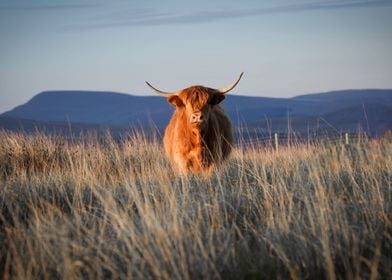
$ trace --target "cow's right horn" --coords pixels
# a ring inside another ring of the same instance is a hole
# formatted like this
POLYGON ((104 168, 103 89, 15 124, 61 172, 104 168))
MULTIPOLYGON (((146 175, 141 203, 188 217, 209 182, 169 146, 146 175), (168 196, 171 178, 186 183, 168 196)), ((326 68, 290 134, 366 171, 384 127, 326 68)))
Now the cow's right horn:
POLYGON ((230 91, 238 84, 242 77, 244 73, 245 72, 242 72, 236 82, 235 82, 229 86, 224 88, 218 89, 218 93, 223 94, 224 94, 230 91))
POLYGON ((178 92, 165 92, 158 89, 154 87, 149 83, 146 81, 145 83, 154 91, 159 95, 164 97, 167 98, 168 98, 172 96, 176 96, 180 93, 178 92))

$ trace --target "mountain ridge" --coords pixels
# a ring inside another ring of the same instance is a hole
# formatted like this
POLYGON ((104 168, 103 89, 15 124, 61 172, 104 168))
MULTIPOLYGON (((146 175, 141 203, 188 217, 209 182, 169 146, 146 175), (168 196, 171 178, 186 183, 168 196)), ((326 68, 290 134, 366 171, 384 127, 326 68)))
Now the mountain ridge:
MULTIPOLYGON (((252 128, 262 126, 266 119, 283 125, 277 125, 276 130, 284 130, 283 124, 287 124, 287 119, 290 118, 294 129, 304 131, 303 123, 313 123, 319 118, 324 118, 339 130, 353 130, 358 128, 358 123, 364 127, 372 126, 369 134, 379 134, 392 126, 392 89, 361 89, 359 90, 346 90, 295 96, 290 98, 259 97, 255 96, 230 95, 222 102, 222 106, 230 117, 234 126, 248 125, 252 128), (365 118, 367 107, 369 111, 368 118, 365 118), (296 121, 302 125, 296 125, 296 121)), ((23 120, 29 120, 42 123, 50 123, 50 127, 55 123, 61 124, 68 123, 82 126, 118 128, 143 127, 154 125, 161 129, 166 126, 174 109, 164 98, 157 96, 140 96, 117 92, 97 91, 58 91, 45 91, 36 95, 24 104, 18 106, 0 115, 4 122, 4 117, 23 120)))

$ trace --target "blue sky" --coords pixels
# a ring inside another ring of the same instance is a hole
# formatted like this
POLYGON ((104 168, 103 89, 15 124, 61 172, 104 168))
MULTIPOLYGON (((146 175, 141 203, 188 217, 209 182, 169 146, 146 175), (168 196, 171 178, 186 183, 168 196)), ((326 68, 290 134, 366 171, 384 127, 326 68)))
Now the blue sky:
POLYGON ((241 71, 246 73, 234 94, 280 97, 287 97, 301 94, 351 88, 392 88, 392 0, 297 0, 287 1, 273 0, 178 1, 130 1, 14 0, 10 1, 0 0, 0 113, 29 100, 36 93, 46 90, 89 90, 112 91, 143 95, 153 95, 144 84, 146 80, 163 90, 172 91, 194 84, 201 84, 213 87, 223 87, 235 80, 241 71))

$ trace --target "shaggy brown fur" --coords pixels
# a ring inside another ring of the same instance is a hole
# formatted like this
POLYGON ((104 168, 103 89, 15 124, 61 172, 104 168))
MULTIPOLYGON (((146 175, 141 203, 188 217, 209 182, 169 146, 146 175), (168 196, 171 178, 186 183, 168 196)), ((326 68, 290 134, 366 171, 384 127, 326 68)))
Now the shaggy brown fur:
POLYGON ((168 101, 176 107, 171 119, 165 131, 164 140, 164 144, 166 152, 171 161, 175 163, 179 172, 183 174, 194 173, 208 175, 230 155, 233 140, 230 120, 229 119, 219 104, 226 96, 215 94, 213 89, 200 86, 194 86, 183 90, 179 95, 168 98, 168 101), (192 114, 201 114, 202 121, 196 122, 192 122, 192 114))

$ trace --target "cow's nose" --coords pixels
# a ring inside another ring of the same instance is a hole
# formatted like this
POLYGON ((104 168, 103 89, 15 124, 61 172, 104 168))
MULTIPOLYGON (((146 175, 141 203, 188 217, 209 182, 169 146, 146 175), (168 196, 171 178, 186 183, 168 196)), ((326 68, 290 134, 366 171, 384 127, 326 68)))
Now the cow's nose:
POLYGON ((196 112, 192 114, 191 117, 191 122, 193 123, 198 122, 202 122, 203 120, 203 116, 201 112, 196 112))

